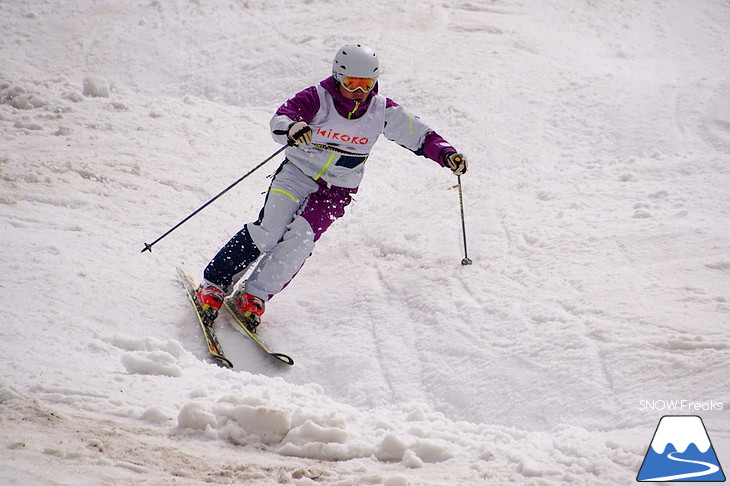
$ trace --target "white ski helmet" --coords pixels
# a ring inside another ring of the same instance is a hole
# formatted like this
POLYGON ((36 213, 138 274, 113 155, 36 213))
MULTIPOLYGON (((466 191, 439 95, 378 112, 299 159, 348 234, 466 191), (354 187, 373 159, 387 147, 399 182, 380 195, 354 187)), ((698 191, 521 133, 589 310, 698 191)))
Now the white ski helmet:
POLYGON ((333 76, 338 82, 342 84, 345 76, 361 78, 373 78, 377 81, 379 74, 379 61, 377 55, 374 50, 369 47, 362 44, 348 44, 339 49, 333 61, 333 76))

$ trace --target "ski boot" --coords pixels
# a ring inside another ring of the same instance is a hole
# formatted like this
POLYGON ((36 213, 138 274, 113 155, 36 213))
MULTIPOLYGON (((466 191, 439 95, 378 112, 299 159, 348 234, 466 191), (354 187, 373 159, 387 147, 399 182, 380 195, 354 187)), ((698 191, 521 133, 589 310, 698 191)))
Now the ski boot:
POLYGON ((238 290, 233 297, 233 309, 239 317, 246 325, 250 331, 255 332, 256 327, 261 323, 261 317, 265 310, 265 302, 260 298, 247 293, 242 290, 238 290))
POLYGON ((202 313, 206 320, 205 325, 211 325, 216 318, 223 304, 225 296, 223 290, 219 287, 208 282, 205 282, 200 285, 196 292, 196 297, 202 313))

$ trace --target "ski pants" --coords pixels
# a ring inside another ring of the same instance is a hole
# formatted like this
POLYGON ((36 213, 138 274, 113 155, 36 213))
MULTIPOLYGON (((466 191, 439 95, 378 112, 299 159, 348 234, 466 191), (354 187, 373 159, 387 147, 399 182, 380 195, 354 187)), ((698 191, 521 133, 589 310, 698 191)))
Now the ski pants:
POLYGON ((204 279, 220 287, 229 295, 235 284, 258 257, 263 256, 245 283, 245 291, 266 301, 283 289, 297 273, 311 254, 316 242, 335 220, 344 215, 345 208, 351 201, 351 196, 357 189, 328 187, 312 179, 290 162, 285 161, 274 176, 258 220, 247 224, 222 248, 205 269, 204 279))

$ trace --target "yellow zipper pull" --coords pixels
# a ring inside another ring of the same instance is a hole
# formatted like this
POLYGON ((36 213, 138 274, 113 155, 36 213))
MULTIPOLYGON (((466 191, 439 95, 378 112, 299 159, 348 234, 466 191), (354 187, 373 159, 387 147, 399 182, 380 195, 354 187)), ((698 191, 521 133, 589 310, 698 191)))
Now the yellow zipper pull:
POLYGON ((351 119, 353 115, 354 115, 358 108, 360 103, 359 101, 355 101, 355 107, 348 115, 348 119, 351 119))

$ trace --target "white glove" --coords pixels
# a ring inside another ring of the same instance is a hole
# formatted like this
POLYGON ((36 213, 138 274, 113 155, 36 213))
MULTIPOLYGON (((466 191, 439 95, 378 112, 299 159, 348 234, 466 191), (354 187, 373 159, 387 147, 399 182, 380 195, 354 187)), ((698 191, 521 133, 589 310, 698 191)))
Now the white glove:
POLYGON ((454 152, 450 152, 445 158, 444 163, 455 175, 459 176, 464 174, 467 170, 468 165, 466 156, 462 154, 454 152))
POLYGON ((292 124, 288 130, 287 137, 296 144, 312 144, 312 129, 306 122, 300 121, 292 124))

